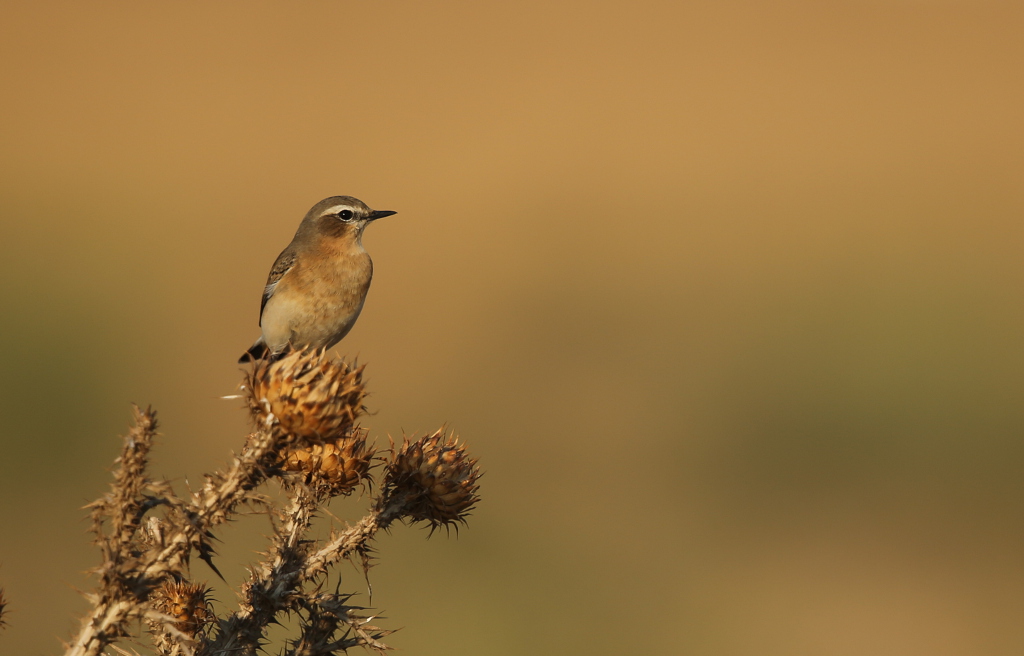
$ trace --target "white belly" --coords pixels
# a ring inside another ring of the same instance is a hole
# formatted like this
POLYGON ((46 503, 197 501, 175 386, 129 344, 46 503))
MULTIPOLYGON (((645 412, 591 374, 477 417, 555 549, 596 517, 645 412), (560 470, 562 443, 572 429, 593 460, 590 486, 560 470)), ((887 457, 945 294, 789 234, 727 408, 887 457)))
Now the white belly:
POLYGON ((267 302, 260 320, 264 343, 276 353, 289 344, 295 347, 329 348, 346 336, 355 324, 363 306, 362 300, 354 307, 329 302, 311 303, 310 299, 287 293, 275 293, 267 302))

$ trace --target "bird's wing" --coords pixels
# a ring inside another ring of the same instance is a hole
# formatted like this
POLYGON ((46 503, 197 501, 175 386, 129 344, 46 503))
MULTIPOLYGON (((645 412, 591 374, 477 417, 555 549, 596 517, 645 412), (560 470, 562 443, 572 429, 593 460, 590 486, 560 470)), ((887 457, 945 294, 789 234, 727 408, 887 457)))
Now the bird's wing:
POLYGON ((260 314, 261 321, 264 309, 268 301, 272 297, 279 282, 288 271, 294 266, 296 259, 296 254, 290 247, 280 254, 271 269, 262 298, 260 314))

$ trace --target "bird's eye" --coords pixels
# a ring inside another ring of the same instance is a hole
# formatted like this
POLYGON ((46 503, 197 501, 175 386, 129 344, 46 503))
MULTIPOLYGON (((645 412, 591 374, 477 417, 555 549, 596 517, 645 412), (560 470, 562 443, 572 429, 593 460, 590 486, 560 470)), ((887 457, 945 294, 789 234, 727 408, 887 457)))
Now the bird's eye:
POLYGON ((350 221, 353 217, 353 211, 346 209, 338 213, 339 218, 344 221, 350 221))

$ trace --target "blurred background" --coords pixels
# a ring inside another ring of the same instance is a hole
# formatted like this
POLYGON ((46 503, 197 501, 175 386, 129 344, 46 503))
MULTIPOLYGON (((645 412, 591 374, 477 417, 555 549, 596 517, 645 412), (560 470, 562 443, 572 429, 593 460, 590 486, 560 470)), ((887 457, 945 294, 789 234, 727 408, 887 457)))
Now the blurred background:
MULTIPOLYGON (((1019 3, 935 1, 573 2, 5 3, 0 8, 0 342, 5 347, 0 373, 0 579, 11 604, 0 653, 55 654, 77 626, 88 569, 98 563, 81 506, 105 492, 132 402, 156 406, 164 429, 154 468, 182 485, 226 460, 248 429, 241 402, 220 400, 241 381, 236 359, 258 334, 259 298, 268 269, 309 207, 327 195, 350 194, 398 215, 371 226, 365 237, 377 270, 363 317, 338 350, 370 365, 370 432, 381 440, 450 425, 482 460, 484 501, 456 539, 401 525, 380 540, 372 598, 403 654, 980 655, 1024 651, 1024 122, 1024 10, 1019 3)), ((270 528, 258 515, 227 529, 218 563, 230 582, 240 581, 270 528)), ((355 520, 367 502, 352 498, 331 510, 355 520)), ((348 589, 366 593, 360 572, 348 568, 348 589)), ((234 595, 221 586, 217 603, 233 607, 234 595)), ((196 579, 216 578, 198 563, 196 579)))

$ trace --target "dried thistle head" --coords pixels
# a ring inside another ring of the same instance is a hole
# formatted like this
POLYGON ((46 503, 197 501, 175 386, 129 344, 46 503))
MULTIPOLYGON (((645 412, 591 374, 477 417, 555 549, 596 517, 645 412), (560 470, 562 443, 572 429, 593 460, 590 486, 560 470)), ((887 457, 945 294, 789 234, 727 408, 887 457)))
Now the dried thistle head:
POLYGON ((210 610, 208 596, 209 590, 204 584, 192 584, 185 582, 167 582, 153 593, 153 605, 155 609, 173 618, 175 626, 179 631, 193 637, 215 618, 210 610))
POLYGON ((454 435, 448 436, 443 429, 411 443, 406 439, 398 450, 392 449, 392 457, 388 463, 385 486, 390 488, 393 494, 406 496, 405 515, 415 521, 427 521, 435 528, 465 521, 468 513, 479 499, 477 481, 481 475, 475 459, 470 457, 454 435))
POLYGON ((284 470, 305 474, 308 482, 325 486, 333 496, 350 494, 360 483, 368 478, 371 462, 375 454, 375 448, 367 445, 365 435, 362 431, 357 430, 353 434, 338 440, 292 449, 285 455, 281 466, 284 470))
POLYGON ((362 379, 363 367, 356 367, 343 361, 328 358, 323 350, 306 349, 292 352, 275 361, 264 359, 256 361, 247 376, 246 387, 247 399, 254 421, 261 425, 270 425, 283 434, 305 441, 321 442, 341 438, 347 433, 363 410, 362 402, 366 394, 362 379))

